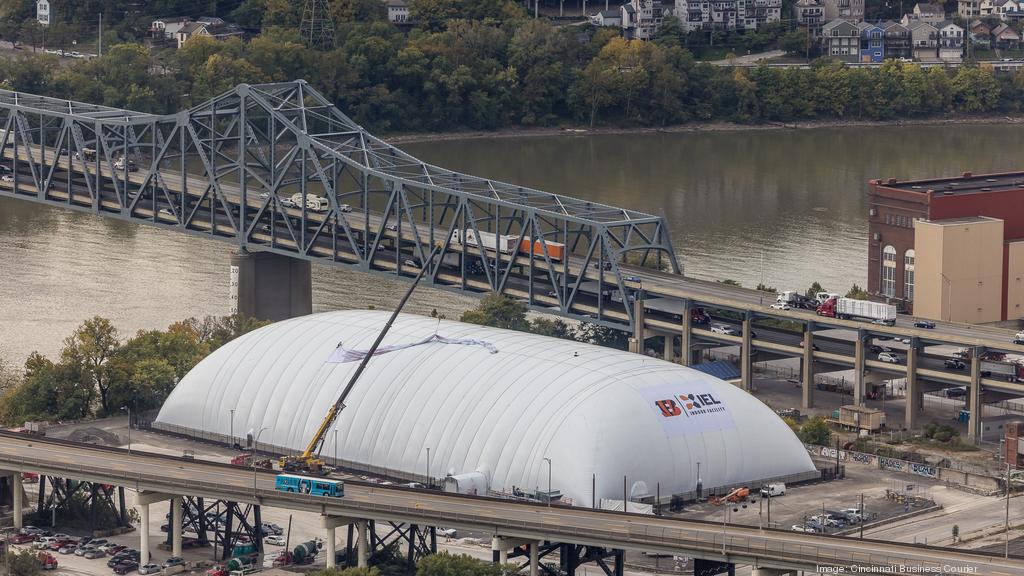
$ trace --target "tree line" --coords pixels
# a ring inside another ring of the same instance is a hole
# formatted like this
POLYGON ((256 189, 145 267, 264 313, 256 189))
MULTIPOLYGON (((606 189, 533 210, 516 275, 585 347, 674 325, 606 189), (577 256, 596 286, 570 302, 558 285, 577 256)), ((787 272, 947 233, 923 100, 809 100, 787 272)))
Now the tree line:
MULTIPOLYGON (((329 3, 336 25, 336 47, 323 53, 306 48, 298 31, 300 3, 272 0, 246 0, 226 15, 261 31, 250 42, 193 37, 179 50, 149 48, 130 32, 139 26, 120 23, 121 42, 105 50, 102 58, 70 62, 42 53, 0 61, 0 79, 6 88, 156 113, 169 113, 210 98, 239 84, 306 79, 360 124, 381 133, 562 125, 665 126, 697 121, 771 122, 855 119, 880 120, 959 114, 1015 113, 1021 110, 1024 93, 1024 72, 997 75, 989 66, 964 65, 955 69, 922 68, 914 64, 891 61, 874 68, 849 68, 833 60, 818 59, 808 68, 735 68, 698 62, 687 48, 690 39, 676 20, 667 18, 654 42, 624 40, 617 29, 555 25, 546 20, 529 18, 519 3, 508 0, 411 0, 410 10, 418 24, 409 30, 388 23, 380 0, 335 0, 329 3)), ((156 15, 135 16, 139 23, 156 15)))
POLYGON ((229 341, 267 323, 235 315, 218 318, 190 319, 173 324, 165 330, 142 330, 123 341, 109 320, 98 316, 85 321, 64 340, 62 350, 55 360, 36 352, 31 354, 25 362, 23 371, 16 370, 8 364, 0 362, 0 421, 5 425, 17 425, 34 420, 73 420, 114 415, 124 407, 139 412, 159 407, 184 375, 207 355, 229 341))

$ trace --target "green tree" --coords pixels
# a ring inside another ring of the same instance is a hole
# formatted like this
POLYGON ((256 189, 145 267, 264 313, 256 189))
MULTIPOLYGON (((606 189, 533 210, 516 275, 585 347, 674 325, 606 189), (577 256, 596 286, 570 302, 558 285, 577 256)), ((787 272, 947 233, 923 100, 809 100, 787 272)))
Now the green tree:
POLYGON ((960 532, 958 524, 954 524, 951 529, 951 532, 953 543, 956 544, 959 537, 959 532, 960 532))
POLYGON ((869 293, 858 285, 854 283, 853 285, 846 294, 845 297, 855 299, 861 300, 865 300, 870 297, 869 293))
POLYGON ((771 293, 779 293, 775 287, 766 285, 762 283, 758 283, 755 289, 759 291, 771 293))
POLYGON ((800 428, 798 435, 802 443, 817 445, 830 445, 831 441, 831 431, 827 423, 823 417, 815 417, 804 423, 800 428))
POLYGON ((814 281, 808 289, 806 290, 804 295, 808 298, 817 298, 817 293, 826 291, 822 285, 818 282, 814 281))
POLYGON ((628 350, 629 337, 624 331, 588 322, 582 322, 576 331, 576 339, 581 342, 593 344, 621 350, 628 350))
POLYGON ((534 318, 530 323, 529 331, 536 334, 564 339, 573 340, 577 337, 574 329, 565 322, 559 319, 538 318, 534 318))
POLYGON ((25 549, 18 552, 12 551, 7 552, 4 561, 9 576, 37 576, 41 571, 41 566, 33 550, 25 549))
POLYGON ((803 56, 809 51, 811 40, 810 36, 805 28, 796 28, 780 36, 778 43, 779 48, 789 54, 793 54, 803 56))
POLYGON ((741 283, 735 280, 731 279, 724 279, 722 280, 718 280, 718 282, 726 285, 733 286, 737 286, 737 287, 741 286, 741 283))
POLYGON ((454 554, 445 551, 424 557, 417 563, 416 576, 501 576, 513 573, 510 566, 503 566, 477 559, 465 554, 454 554))
POLYGON ((64 342, 64 347, 61 353, 61 361, 79 375, 81 385, 95 389, 99 396, 101 410, 103 414, 111 414, 111 408, 107 400, 107 383, 105 365, 118 349, 120 345, 117 332, 109 320, 97 316, 82 323, 64 342))
POLYGON ((476 308, 463 313, 460 320, 463 322, 513 330, 527 331, 530 325, 526 317, 527 308, 525 304, 503 295, 495 293, 491 293, 483 297, 476 308))
POLYGON ((451 19, 455 17, 458 12, 458 4, 456 0, 410 0, 409 5, 409 18, 420 28, 433 32, 444 30, 451 19))

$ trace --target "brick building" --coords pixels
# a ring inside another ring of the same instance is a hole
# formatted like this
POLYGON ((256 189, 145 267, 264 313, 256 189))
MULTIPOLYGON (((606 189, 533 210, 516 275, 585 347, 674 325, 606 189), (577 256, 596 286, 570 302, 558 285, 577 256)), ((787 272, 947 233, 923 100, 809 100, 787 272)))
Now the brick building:
POLYGON ((872 180, 869 185, 868 289, 874 299, 892 302, 904 310, 935 319, 974 322, 1014 320, 1024 317, 1024 172, 980 175, 965 173, 960 177, 912 181, 872 180), (914 310, 915 293, 924 290, 929 294, 927 309, 914 310), (964 257, 964 242, 972 242, 973 257, 964 257), (921 263, 928 261, 927 278, 922 277, 921 263), (982 271, 979 262, 988 262, 982 271), (999 281, 998 290, 992 284, 999 281))

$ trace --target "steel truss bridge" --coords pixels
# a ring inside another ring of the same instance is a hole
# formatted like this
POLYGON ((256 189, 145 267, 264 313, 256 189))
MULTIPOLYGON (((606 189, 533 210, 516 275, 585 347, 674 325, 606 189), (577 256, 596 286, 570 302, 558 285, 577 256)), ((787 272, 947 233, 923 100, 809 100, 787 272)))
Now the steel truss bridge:
POLYGON ((304 81, 241 86, 186 111, 162 116, 0 90, 0 147, 11 170, 0 184, 0 194, 223 240, 245 250, 266 252, 410 279, 424 264, 434 286, 462 291, 503 293, 549 311, 623 327, 631 325, 633 308, 580 289, 590 282, 598 284, 597 293, 613 289, 625 294, 630 276, 623 268, 624 261, 679 272, 666 224, 660 217, 454 172, 424 163, 365 131, 304 81), (532 249, 488 249, 487 233, 532 239, 532 249), (325 198, 327 206, 315 210, 311 202, 290 202, 295 193, 325 198), (427 257, 435 247, 439 254, 430 262, 427 257))

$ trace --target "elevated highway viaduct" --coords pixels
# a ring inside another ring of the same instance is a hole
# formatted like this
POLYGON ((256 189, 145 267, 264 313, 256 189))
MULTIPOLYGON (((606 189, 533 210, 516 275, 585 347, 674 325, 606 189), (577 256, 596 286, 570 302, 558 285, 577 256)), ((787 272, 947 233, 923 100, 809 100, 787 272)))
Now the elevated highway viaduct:
MULTIPOLYGON (((891 571, 906 567, 928 574, 949 573, 951 567, 968 573, 1004 576, 1024 574, 1024 559, 955 549, 803 533, 574 507, 555 506, 347 481, 343 498, 333 498, 281 492, 274 489, 274 473, 190 459, 88 445, 2 432, 0 436, 0 469, 13 473, 19 484, 21 471, 78 480, 114 484, 139 491, 142 517, 147 519, 149 503, 182 496, 200 496, 322 514, 332 544, 335 526, 353 521, 365 536, 365 521, 373 519, 433 526, 440 525, 492 534, 498 542, 526 542, 534 552, 539 542, 550 541, 686 556, 725 563, 753 565, 765 575, 801 570, 813 573, 828 569, 891 571)), ((536 552, 531 555, 531 573, 537 575, 536 552)), ((149 525, 141 525, 142 542, 147 542, 149 525)), ((360 564, 365 564, 365 554, 360 552, 360 564)), ((180 525, 176 517, 171 524, 180 525)))

